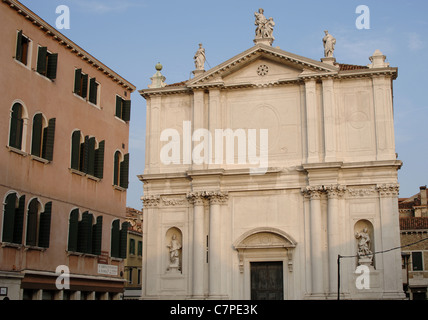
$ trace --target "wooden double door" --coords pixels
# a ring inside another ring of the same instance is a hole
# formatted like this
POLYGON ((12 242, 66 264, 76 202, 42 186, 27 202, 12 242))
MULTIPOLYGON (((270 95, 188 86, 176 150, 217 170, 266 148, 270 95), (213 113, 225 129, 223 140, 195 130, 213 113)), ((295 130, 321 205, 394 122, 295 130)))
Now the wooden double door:
POLYGON ((250 262, 251 274, 251 300, 284 300, 284 290, 283 267, 283 262, 250 262))

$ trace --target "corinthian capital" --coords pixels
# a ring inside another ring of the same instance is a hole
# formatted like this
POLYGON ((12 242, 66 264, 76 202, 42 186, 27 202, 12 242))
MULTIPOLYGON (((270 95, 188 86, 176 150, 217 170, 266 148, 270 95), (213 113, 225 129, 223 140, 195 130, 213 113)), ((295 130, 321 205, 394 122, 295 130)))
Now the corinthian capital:
POLYGON ((208 195, 208 193, 204 191, 201 191, 197 192, 191 192, 186 195, 187 199, 191 204, 198 205, 205 205, 203 204, 207 201, 208 195))
POLYGON ((160 195, 147 195, 149 196, 145 196, 141 197, 141 199, 143 203, 144 208, 156 207, 159 205, 160 201, 160 195))
POLYGON ((325 191, 326 191, 329 198, 334 198, 341 197, 345 194, 346 190, 346 186, 340 185, 328 185, 330 186, 325 186, 325 191))
POLYGON ((228 194, 227 192, 217 191, 210 191, 212 192, 207 192, 208 194, 208 198, 210 202, 210 204, 225 204, 228 200, 228 194))
POLYGON ((324 186, 307 186, 303 188, 302 188, 301 192, 302 190, 303 195, 312 199, 319 199, 324 191, 324 186))
POLYGON ((391 183, 393 184, 380 184, 376 186, 376 188, 379 193, 381 197, 394 197, 398 196, 399 192, 399 184, 391 183))

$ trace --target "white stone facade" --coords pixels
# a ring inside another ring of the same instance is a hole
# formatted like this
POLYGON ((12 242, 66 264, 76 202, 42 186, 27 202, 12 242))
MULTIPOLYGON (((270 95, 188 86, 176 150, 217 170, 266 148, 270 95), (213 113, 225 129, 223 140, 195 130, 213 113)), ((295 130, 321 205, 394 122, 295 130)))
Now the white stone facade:
MULTIPOLYGON (((317 62, 256 41, 253 47, 210 70, 195 74, 194 78, 182 84, 140 90, 147 103, 146 167, 140 178, 144 183, 143 278, 143 299, 251 299, 251 263, 263 261, 281 261, 283 268, 283 299, 336 299, 338 288, 337 257, 357 255, 359 243, 354 234, 366 228, 370 238, 370 251, 377 252, 400 246, 397 198, 398 194, 397 172, 402 164, 395 156, 392 85, 398 71, 385 63, 385 57, 377 50, 368 67, 338 65, 330 56, 326 62, 317 62), (249 129, 256 129, 257 138, 262 129, 268 129, 268 165, 261 174, 255 174, 249 169, 260 167, 261 163, 239 162, 239 139, 235 138, 233 163, 226 161, 226 150, 218 162, 217 138, 204 148, 204 163, 190 161, 192 153, 200 146, 202 139, 188 138, 198 129, 205 129, 215 137, 215 129, 230 129, 236 134, 243 128, 248 141, 249 129), (164 139, 162 132, 173 128, 181 139, 178 149, 169 149, 170 162, 164 162, 162 150, 172 141, 164 139), (173 233, 180 242, 179 267, 171 273, 168 247, 173 233)), ((354 273, 360 261, 357 257, 340 259, 340 298, 351 299, 403 299, 400 250, 395 250, 375 255, 370 265, 370 288, 357 289, 358 274, 354 273)))

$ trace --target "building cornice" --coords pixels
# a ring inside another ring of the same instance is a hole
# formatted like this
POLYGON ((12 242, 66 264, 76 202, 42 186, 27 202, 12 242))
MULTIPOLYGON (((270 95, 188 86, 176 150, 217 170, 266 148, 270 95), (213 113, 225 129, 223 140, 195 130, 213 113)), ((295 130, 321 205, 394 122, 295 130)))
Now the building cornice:
POLYGON ((135 86, 112 70, 105 65, 80 47, 72 41, 59 32, 30 10, 19 2, 15 0, 3 0, 1 1, 33 24, 37 28, 38 28, 48 36, 49 36, 71 52, 94 68, 101 72, 126 90, 132 92, 136 90, 135 86))

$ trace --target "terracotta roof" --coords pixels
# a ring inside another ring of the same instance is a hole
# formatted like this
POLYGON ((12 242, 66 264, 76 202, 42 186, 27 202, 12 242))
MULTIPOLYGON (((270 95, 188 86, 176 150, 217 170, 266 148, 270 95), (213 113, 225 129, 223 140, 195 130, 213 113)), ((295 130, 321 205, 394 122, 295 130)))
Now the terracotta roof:
POLYGON ((400 230, 413 230, 428 229, 428 217, 408 217, 404 218, 400 218, 400 230))
POLYGON ((368 69, 368 67, 367 66, 363 66, 347 64, 338 63, 339 67, 340 67, 340 71, 348 71, 353 70, 368 69))

